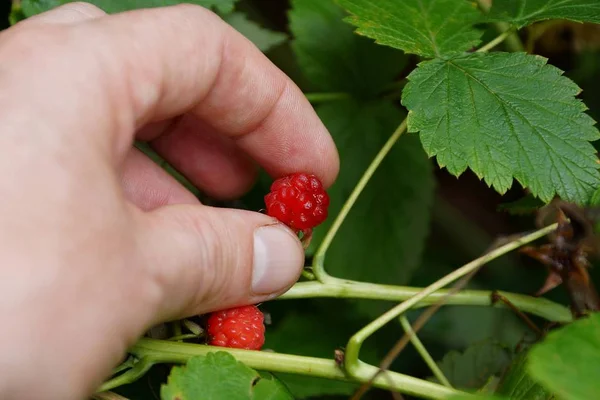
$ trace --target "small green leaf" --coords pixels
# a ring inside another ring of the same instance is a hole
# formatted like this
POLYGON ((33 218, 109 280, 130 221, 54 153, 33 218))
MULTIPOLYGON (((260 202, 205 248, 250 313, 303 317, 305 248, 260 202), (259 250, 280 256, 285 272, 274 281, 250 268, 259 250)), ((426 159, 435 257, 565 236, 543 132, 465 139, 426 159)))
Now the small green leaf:
POLYGON ((505 193, 512 185, 514 178, 544 202, 548 202, 557 194, 565 200, 580 204, 586 204, 594 190, 600 185, 599 162, 591 142, 600 138, 593 119, 587 115, 585 105, 574 97, 581 91, 575 83, 563 76, 559 69, 546 64, 546 59, 521 53, 494 52, 489 54, 476 53, 447 60, 434 60, 422 63, 408 76, 409 82, 404 90, 402 102, 409 109, 408 124, 409 132, 419 132, 424 148, 430 156, 436 156, 440 166, 457 176, 462 174, 468 166, 481 179, 501 193, 505 193))
POLYGON ((587 400, 599 398, 600 388, 600 313, 596 313, 552 332, 540 343, 531 348, 528 369, 531 376, 553 392, 562 400, 587 400))
POLYGON ((497 375, 510 363, 510 355, 506 348, 497 343, 488 341, 469 346, 463 353, 452 351, 446 354, 438 364, 444 374, 453 386, 460 389, 479 389, 487 382, 490 377, 497 375))
POLYGON ((244 13, 238 12, 234 12, 224 17, 224 20, 256 45, 261 51, 266 52, 272 48, 283 43, 287 39, 287 35, 281 32, 272 31, 263 27, 257 23, 248 19, 248 18, 244 13))
POLYGON ((472 48, 480 43, 481 32, 472 27, 481 17, 475 1, 457 0, 380 0, 376 1, 368 0, 337 0, 341 5, 353 15, 347 20, 358 28, 356 33, 375 39, 377 43, 397 48, 406 52, 428 57, 441 57, 463 52, 472 48))
POLYGON ((523 351, 515 358, 502 380, 496 392, 497 394, 505 396, 513 400, 551 400, 555 397, 546 390, 538 383, 532 379, 526 369, 526 365, 528 358, 528 351, 523 351))
POLYGON ((355 35, 351 26, 342 20, 348 14, 331 0, 292 0, 292 8, 289 13, 290 29, 294 36, 292 46, 297 60, 304 74, 314 86, 313 90, 350 93, 362 98, 377 95, 401 72, 406 64, 406 56, 396 50, 374 44, 371 40, 355 35))
MULTIPOLYGON (((185 1, 181 0, 88 0, 88 2, 95 5, 109 14, 137 9, 167 6, 185 3, 196 4, 208 8, 212 8, 221 13, 226 14, 233 11, 234 5, 237 0, 189 0, 185 1)), ((47 11, 60 5, 77 1, 79 0, 22 0, 22 7, 24 14, 28 17, 47 11)))
POLYGON ((263 377, 257 372, 238 361, 231 355, 225 352, 218 352, 191 358, 185 366, 174 367, 169 376, 167 383, 161 387, 161 400, 194 400, 199 399, 232 400, 287 400, 294 399, 284 386, 271 376, 263 377))
POLYGON ((580 22, 585 22, 600 23, 600 2, 597 0, 502 0, 500 1, 494 1, 487 20, 504 21, 511 22, 520 28, 538 21, 552 19, 557 19, 570 20, 580 22))
MULTIPOLYGON (((430 211, 433 199, 434 185, 432 166, 416 137, 406 135, 400 138, 376 172, 354 206, 340 229, 327 253, 326 268, 333 275, 354 280, 393 284, 402 284, 408 282, 414 270, 419 266, 425 240, 429 231, 430 211)), ((338 148, 343 168, 337 181, 329 190, 331 201, 330 209, 331 215, 336 215, 362 175, 382 146, 403 119, 403 113, 388 102, 372 102, 365 105, 349 100, 323 105, 317 108, 317 113, 331 133, 338 148)), ((315 245, 320 242, 334 219, 330 218, 313 232, 315 245)))

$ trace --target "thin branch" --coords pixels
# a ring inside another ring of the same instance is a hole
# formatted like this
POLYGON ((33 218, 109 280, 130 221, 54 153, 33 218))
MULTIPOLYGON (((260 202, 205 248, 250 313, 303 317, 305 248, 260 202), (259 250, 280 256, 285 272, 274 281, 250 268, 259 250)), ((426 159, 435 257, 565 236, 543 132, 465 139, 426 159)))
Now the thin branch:
MULTIPOLYGON (((150 360, 154 363, 173 363, 182 364, 187 362, 191 357, 205 355, 212 352, 225 351, 231 354, 239 361, 252 368, 274 372, 299 374, 341 381, 354 381, 365 382, 378 371, 377 367, 360 362, 356 369, 357 373, 355 379, 349 378, 337 364, 334 359, 326 359, 268 352, 235 349, 144 338, 138 341, 130 350, 131 354, 150 360)), ((389 372, 375 380, 374 386, 387 390, 391 390, 428 399, 445 399, 460 392, 435 383, 394 372, 389 372)))
POLYGON ((341 92, 325 92, 323 93, 305 93, 305 97, 313 104, 318 103, 328 102, 346 99, 352 98, 349 93, 341 92))
POLYGON ((319 281, 324 283, 330 281, 336 280, 327 274, 324 267, 324 263, 325 255, 339 229, 362 192, 377 169, 386 156, 400 137, 407 129, 407 121, 405 118, 380 150, 366 170, 339 212, 320 245, 315 254, 313 262, 313 272, 319 281))
POLYGON ((556 223, 549 226, 522 237, 493 250, 486 254, 456 270, 430 285, 414 296, 393 308, 366 326, 354 335, 349 341, 346 348, 345 359, 345 369, 350 375, 354 377, 358 370, 358 366, 360 365, 359 354, 362 343, 375 332, 388 323, 416 305, 421 301, 433 293, 468 274, 485 264, 525 244, 533 241, 542 237, 556 229, 557 225, 556 223))
MULTIPOLYGON (((335 298, 380 300, 398 302, 408 300, 421 292, 424 288, 375 284, 337 279, 325 284, 318 282, 301 282, 296 284, 287 292, 278 298, 277 301, 293 299, 312 298, 335 298)), ((505 292, 499 292, 522 311, 541 317, 550 321, 563 322, 572 322, 572 313, 567 307, 544 298, 505 292)), ((446 304, 451 305, 490 306, 506 308, 505 304, 492 302, 492 291, 478 290, 465 290, 447 299, 446 304)), ((447 295, 449 291, 443 289, 435 292, 418 302, 415 307, 420 307, 434 304, 447 295)))
POLYGON ((443 385, 447 387, 452 388, 452 386, 439 367, 427 350, 414 331, 411 326, 408 320, 405 316, 400 316, 400 323, 405 331, 409 336, 411 342, 417 351, 421 356, 434 375, 443 385))

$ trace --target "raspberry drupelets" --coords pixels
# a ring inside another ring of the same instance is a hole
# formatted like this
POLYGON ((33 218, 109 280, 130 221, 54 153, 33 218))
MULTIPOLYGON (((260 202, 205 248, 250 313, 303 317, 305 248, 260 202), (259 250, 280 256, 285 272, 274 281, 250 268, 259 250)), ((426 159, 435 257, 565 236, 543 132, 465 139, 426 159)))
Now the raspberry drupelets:
POLYGON ((264 343, 265 337, 264 315, 256 306, 251 305, 228 309, 212 313, 207 322, 208 344, 223 347, 253 350, 260 350, 264 343))
POLYGON ((309 235, 312 229, 323 222, 328 216, 329 197, 319 179, 314 175, 302 173, 296 173, 275 180, 271 186, 271 191, 264 197, 268 215, 276 218, 297 232, 301 231, 309 235))

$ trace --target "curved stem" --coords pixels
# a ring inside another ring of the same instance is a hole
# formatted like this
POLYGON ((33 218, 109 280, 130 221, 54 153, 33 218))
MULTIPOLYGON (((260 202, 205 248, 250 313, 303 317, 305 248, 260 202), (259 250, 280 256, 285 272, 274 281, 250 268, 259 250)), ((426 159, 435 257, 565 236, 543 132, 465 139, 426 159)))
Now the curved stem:
MULTIPOLYGON (((233 355, 236 359, 252 368, 274 372, 300 374, 342 381, 351 381, 333 359, 326 359, 268 352, 234 349, 186 343, 174 342, 142 338, 129 351, 142 358, 150 359, 155 363, 186 363, 191 357, 205 355, 210 352, 225 351, 233 355)), ((382 375, 374 382, 374 386, 389 390, 399 391, 404 393, 432 399, 444 399, 460 392, 445 387, 441 385, 397 373, 389 372, 382 375)), ((357 366, 357 380, 366 381, 377 371, 377 367, 363 363, 357 366)))
POLYGON ((313 262, 313 272, 319 281, 325 283, 329 281, 334 283, 335 279, 327 274, 324 267, 324 263, 325 255, 339 229, 360 195, 383 160, 400 137, 407 129, 407 120, 404 119, 375 157, 361 178, 344 204, 320 245, 315 254, 313 262))
POLYGON ((156 362, 151 359, 146 357, 142 357, 132 368, 122 374, 107 381, 101 385, 97 392, 104 392, 115 388, 124 385, 134 382, 143 376, 156 362))
POLYGON ((408 320, 405 316, 401 316, 399 320, 402 326, 406 333, 410 336, 410 340, 413 345, 424 361, 430 369, 434 375, 443 385, 447 387, 452 388, 452 386, 441 370, 431 356, 412 328, 408 320))
POLYGON ((351 376, 355 375, 359 361, 359 353, 363 342, 376 331, 414 306, 433 293, 444 287, 463 276, 479 268, 485 264, 525 244, 542 237, 556 229, 557 223, 551 225, 524 236, 495 249, 456 270, 435 282, 407 300, 401 303, 384 314, 366 326, 350 338, 346 348, 345 362, 346 370, 351 376))

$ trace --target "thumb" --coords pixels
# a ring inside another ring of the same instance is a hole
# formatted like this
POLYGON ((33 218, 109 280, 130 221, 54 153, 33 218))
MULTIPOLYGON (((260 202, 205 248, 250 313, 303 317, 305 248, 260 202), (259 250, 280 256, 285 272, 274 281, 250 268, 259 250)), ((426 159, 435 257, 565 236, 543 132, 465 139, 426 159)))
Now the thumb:
POLYGON ((271 299, 288 290, 300 276, 304 261, 304 251, 298 238, 292 231, 269 216, 249 211, 181 204, 163 207, 147 214, 143 234, 147 268, 161 292, 161 303, 157 322, 194 315, 245 304, 254 304, 271 299))

